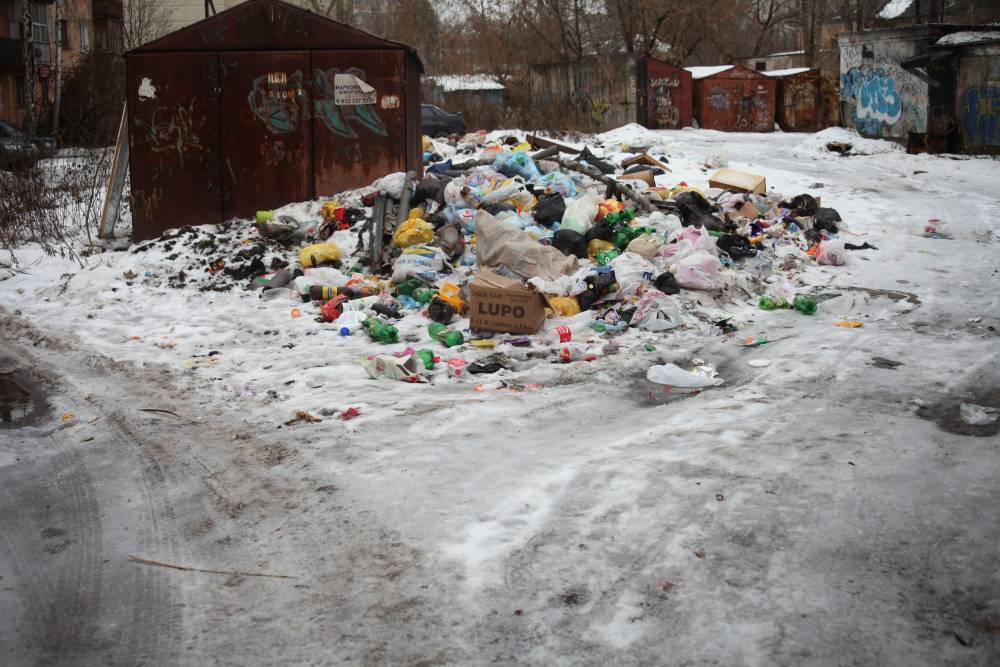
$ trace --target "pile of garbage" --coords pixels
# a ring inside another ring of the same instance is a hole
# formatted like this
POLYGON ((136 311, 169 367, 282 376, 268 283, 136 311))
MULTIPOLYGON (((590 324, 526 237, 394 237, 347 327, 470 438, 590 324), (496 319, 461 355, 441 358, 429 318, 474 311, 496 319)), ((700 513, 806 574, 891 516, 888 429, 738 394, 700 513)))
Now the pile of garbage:
MULTIPOLYGON (((787 198, 768 189, 762 176, 721 167, 709 175, 706 189, 672 178, 668 153, 653 147, 615 151, 567 146, 532 135, 489 141, 483 132, 447 142, 424 138, 426 173, 391 173, 370 186, 318 204, 318 220, 261 211, 237 234, 217 229, 209 242, 187 227, 152 244, 190 237, 206 249, 189 280, 222 275, 276 304, 293 304, 292 317, 311 316, 333 335, 369 340, 361 366, 372 377, 424 383, 438 376, 491 375, 513 369, 526 357, 558 363, 586 362, 617 352, 633 333, 667 338, 674 330, 696 327, 719 336, 733 334, 741 324, 727 314, 727 307, 755 303, 763 310, 787 308, 808 316, 817 312, 817 300, 798 291, 793 278, 807 264, 843 265, 847 260, 840 214, 808 193, 787 198), (241 262, 214 257, 229 252, 241 262)), ((669 364, 650 367, 648 379, 668 386, 706 388, 723 382, 711 366, 697 363, 691 370, 669 364)))

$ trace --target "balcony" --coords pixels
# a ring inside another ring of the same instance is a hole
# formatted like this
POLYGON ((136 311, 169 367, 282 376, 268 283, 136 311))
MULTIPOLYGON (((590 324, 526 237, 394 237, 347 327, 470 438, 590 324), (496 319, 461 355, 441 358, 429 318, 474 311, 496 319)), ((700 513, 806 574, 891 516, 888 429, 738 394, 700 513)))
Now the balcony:
POLYGON ((21 39, 4 37, 0 37, 0 65, 15 65, 23 63, 23 43, 21 39))
POLYGON ((123 4, 121 0, 92 0, 92 14, 94 19, 123 19, 123 4))

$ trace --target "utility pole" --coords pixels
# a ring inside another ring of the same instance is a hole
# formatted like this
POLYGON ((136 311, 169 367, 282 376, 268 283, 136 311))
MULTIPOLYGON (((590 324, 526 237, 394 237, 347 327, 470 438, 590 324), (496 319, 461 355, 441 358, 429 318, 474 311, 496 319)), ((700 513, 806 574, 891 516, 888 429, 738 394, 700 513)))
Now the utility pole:
POLYGON ((23 52, 25 66, 24 83, 24 96, 26 111, 24 125, 25 132, 33 135, 35 127, 35 105, 36 101, 35 88, 35 65, 32 16, 31 9, 32 3, 25 1, 22 6, 22 14, 23 52))
POLYGON ((55 96, 52 125, 52 133, 53 137, 57 137, 59 132, 61 105, 62 81, 63 44, 62 29, 64 6, 65 0, 55 0, 56 24, 56 67, 55 96))

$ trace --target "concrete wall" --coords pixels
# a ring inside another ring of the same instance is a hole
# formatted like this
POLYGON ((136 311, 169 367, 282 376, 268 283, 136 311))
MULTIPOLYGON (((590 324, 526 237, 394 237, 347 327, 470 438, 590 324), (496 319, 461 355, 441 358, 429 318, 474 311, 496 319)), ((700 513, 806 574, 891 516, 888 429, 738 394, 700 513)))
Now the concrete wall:
POLYGON ((962 137, 964 149, 970 152, 1000 153, 1000 44, 962 48, 957 78, 956 95, 956 117, 962 137))
POLYGON ((855 129, 864 136, 906 140, 910 132, 927 133, 928 115, 928 85, 901 67, 899 63, 923 51, 946 31, 937 26, 920 26, 912 29, 863 31, 858 33, 846 33, 839 36, 840 55, 841 100, 844 124, 855 129))

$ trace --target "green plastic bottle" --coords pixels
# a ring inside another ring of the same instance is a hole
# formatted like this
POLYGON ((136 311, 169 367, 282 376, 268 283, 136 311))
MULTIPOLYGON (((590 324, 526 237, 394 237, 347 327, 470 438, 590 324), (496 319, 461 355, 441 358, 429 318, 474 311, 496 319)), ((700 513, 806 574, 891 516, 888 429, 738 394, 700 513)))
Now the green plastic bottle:
POLYGON ((436 339, 448 348, 453 347, 464 343, 464 337, 461 332, 449 329, 446 325, 436 322, 429 326, 428 331, 431 337, 436 339))
POLYGON ((415 352, 415 356, 421 360, 426 370, 432 370, 435 366, 433 350, 428 349, 423 349, 415 352))
POLYGON ((414 278, 408 279, 396 286, 395 290, 397 295, 412 296, 416 290, 424 286, 423 282, 414 278))
POLYGON ((429 304, 437 293, 437 290, 425 287, 421 287, 414 290, 411 296, 422 304, 429 304))
POLYGON ((391 325, 386 324, 373 317, 370 317, 362 323, 362 326, 368 334, 371 339, 386 344, 398 342, 398 329, 391 325))
POLYGON ((595 258, 599 266, 606 266, 611 263, 612 260, 621 255, 621 251, 617 249, 611 249, 613 250, 600 251, 595 258))
POLYGON ((770 311, 783 308, 787 308, 790 306, 785 299, 778 297, 773 297, 765 295, 760 297, 759 304, 760 309, 767 311, 770 311))
POLYGON ((817 311, 817 302, 813 298, 803 295, 796 295, 793 301, 793 307, 800 312, 806 315, 814 315, 817 311))

